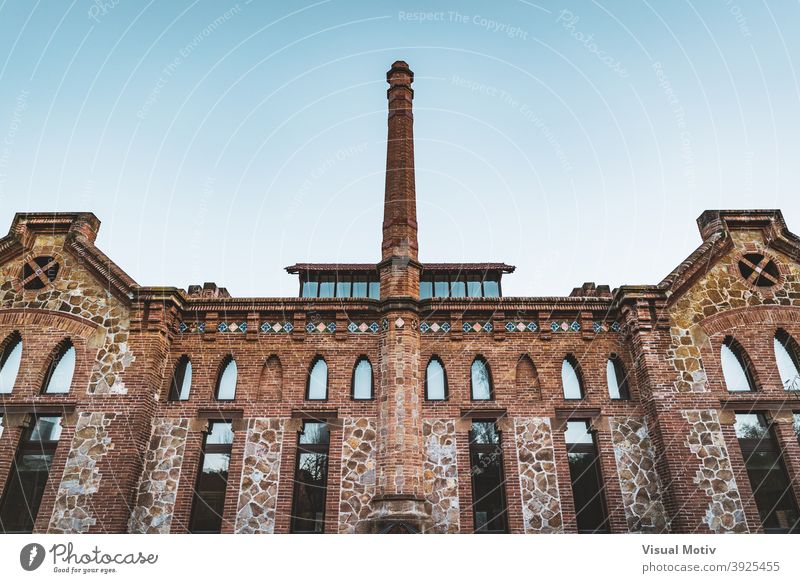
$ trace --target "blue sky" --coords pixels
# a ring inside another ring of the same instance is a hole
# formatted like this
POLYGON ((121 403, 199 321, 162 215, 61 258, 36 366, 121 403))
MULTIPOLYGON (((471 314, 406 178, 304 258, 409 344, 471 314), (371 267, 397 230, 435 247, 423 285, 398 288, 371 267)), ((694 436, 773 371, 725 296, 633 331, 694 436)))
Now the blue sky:
POLYGON ((9 225, 16 211, 92 211, 103 221, 97 244, 142 285, 179 285, 216 281, 236 295, 293 296, 297 282, 281 268, 299 261, 375 261, 379 260, 386 130, 385 72, 395 59, 405 59, 414 71, 417 185, 421 261, 505 261, 519 268, 503 282, 505 295, 563 295, 586 280, 610 285, 656 283, 700 243, 694 219, 708 208, 781 208, 791 230, 800 233, 800 147, 800 75, 797 2, 486 2, 271 2, 84 0, 60 3, 0 0, 0 224, 9 225))

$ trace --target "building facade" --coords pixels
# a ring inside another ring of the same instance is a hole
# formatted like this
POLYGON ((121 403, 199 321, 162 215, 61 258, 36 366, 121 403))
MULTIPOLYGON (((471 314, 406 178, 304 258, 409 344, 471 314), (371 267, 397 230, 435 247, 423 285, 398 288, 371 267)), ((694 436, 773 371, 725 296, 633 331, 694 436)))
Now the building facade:
POLYGON ((286 269, 300 278, 298 298, 235 298, 213 283, 183 289, 140 286, 94 245, 100 222, 92 213, 19 213, 0 245, 0 527, 5 532, 70 533, 508 532, 513 533, 608 532, 748 533, 797 531, 800 494, 800 239, 788 230, 779 210, 706 211, 697 219, 703 243, 659 284, 610 288, 587 283, 563 297, 504 297, 501 279, 515 269, 503 263, 422 264, 418 256, 411 70, 400 60, 389 70, 386 184, 381 261, 367 264, 297 264, 286 269))

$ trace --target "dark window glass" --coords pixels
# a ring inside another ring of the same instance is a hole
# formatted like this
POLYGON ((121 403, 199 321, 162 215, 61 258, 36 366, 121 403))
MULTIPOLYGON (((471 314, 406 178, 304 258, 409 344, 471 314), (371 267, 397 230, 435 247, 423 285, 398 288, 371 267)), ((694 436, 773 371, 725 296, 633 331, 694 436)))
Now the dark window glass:
POLYGON ((727 337, 721 346, 721 363, 726 387, 729 392, 744 392, 755 391, 755 384, 750 363, 743 348, 733 338, 727 337))
POLYGON ((309 400, 327 400, 328 366, 324 359, 318 358, 313 364, 308 377, 306 398, 309 400))
POLYGON ((50 469, 61 432, 61 417, 49 416, 41 416, 34 419, 29 429, 25 432, 12 465, 0 505, 0 531, 7 533, 32 533, 34 525, 49 475, 50 469))
POLYGON ((76 352, 74 347, 68 339, 61 346, 50 362, 44 381, 43 390, 43 394, 62 394, 69 393, 75 368, 76 360, 76 352))
POLYGON ((619 358, 613 357, 608 359, 607 364, 607 383, 609 395, 612 399, 622 400, 626 400, 630 399, 626 374, 619 358))
POLYGON ((449 281, 447 275, 442 275, 434 277, 434 293, 435 297, 449 297, 449 281))
POLYGON ((217 382, 216 400, 231 400, 235 399, 236 387, 238 374, 238 370, 236 362, 233 358, 229 358, 222 371, 217 382))
POLYGON ((210 422, 209 432, 205 435, 199 474, 197 480, 190 519, 189 531, 193 533, 219 533, 221 529, 225 498, 228 481, 228 474, 233 438, 233 431, 229 422, 210 422))
POLYGON ((192 377, 192 366, 188 356, 182 356, 178 361, 171 381, 169 397, 169 401, 181 401, 188 400, 190 392, 192 377))
POLYGON ((488 280, 488 279, 483 282, 483 293, 484 297, 499 297, 499 282, 496 280, 488 280))
POLYGON ((320 278, 319 291, 319 298, 330 298, 334 297, 335 285, 335 280, 333 276, 323 276, 320 278))
POLYGON ((772 533, 800 532, 800 515, 789 483, 778 443, 764 417, 761 413, 736 413, 735 429, 756 503, 765 532, 772 533))
POLYGON ((368 282, 367 277, 355 276, 353 281, 352 288, 352 297, 363 298, 368 297, 368 282))
POLYGON ((369 298, 377 300, 381 299, 380 298, 380 281, 370 281, 369 288, 369 298))
POLYGON ((336 293, 336 297, 351 297, 351 282, 349 277, 345 275, 340 275, 337 284, 336 293))
POLYGON ((324 533, 325 502, 327 490, 327 481, 329 438, 329 429, 327 423, 315 422, 305 422, 298 439, 297 457, 293 498, 291 531, 295 533, 324 533))
POLYGON ((582 533, 603 532, 608 532, 609 528, 608 519, 606 511, 604 490, 597 451, 593 435, 589 431, 589 425, 587 421, 568 421, 565 432, 565 436, 577 523, 578 531, 582 533))
POLYGON ((468 297, 482 297, 482 288, 480 279, 476 277, 470 277, 467 281, 467 293, 468 297))
POLYGON ((23 347, 22 338, 18 332, 13 332, 6 340, 3 344, 0 354, 0 394, 9 394, 12 392, 20 366, 23 347))
POLYGON ((424 280, 420 282, 420 299, 428 299, 433 297, 433 282, 429 280, 427 281, 424 280))
POLYGON ((425 382, 425 399, 431 401, 445 400, 447 397, 447 391, 445 370, 443 364, 436 358, 432 358, 428 364, 426 369, 425 382))
POLYGON ((59 266, 53 257, 47 256, 39 256, 24 265, 22 276, 23 287, 28 290, 35 290, 44 288, 47 283, 54 281, 58 273, 59 266))
POLYGON ((457 280, 459 279, 451 281, 451 297, 461 298, 466 297, 466 282, 463 280, 457 280))
POLYGON ((474 400, 490 400, 494 397, 490 372, 486 361, 479 357, 473 361, 471 368, 471 398, 474 400))
POLYGON ((373 398, 373 373, 371 365, 367 358, 361 358, 355 366, 353 377, 353 398, 357 400, 368 400, 373 398))
POLYGON ((302 297, 308 297, 313 298, 318 296, 319 283, 315 280, 308 280, 303 283, 302 297))
POLYGON ((474 525, 476 533, 508 533, 507 510, 505 494, 501 436, 494 421, 482 421, 474 420, 470 433, 470 455, 473 501, 474 525))
POLYGON ((584 396, 583 386, 577 368, 577 363, 573 357, 569 356, 563 360, 561 373, 562 379, 562 386, 565 399, 582 399, 584 396))

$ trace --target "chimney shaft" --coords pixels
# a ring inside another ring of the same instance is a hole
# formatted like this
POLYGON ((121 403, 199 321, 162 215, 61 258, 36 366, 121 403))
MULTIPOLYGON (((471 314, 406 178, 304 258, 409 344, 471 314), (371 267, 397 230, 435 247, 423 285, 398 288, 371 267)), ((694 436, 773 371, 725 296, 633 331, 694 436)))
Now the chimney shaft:
POLYGON ((382 260, 402 257, 417 261, 418 255, 414 156, 412 103, 413 95, 412 83, 414 75, 405 61, 396 61, 387 73, 387 80, 390 86, 387 92, 388 104, 388 130, 382 253, 382 260))

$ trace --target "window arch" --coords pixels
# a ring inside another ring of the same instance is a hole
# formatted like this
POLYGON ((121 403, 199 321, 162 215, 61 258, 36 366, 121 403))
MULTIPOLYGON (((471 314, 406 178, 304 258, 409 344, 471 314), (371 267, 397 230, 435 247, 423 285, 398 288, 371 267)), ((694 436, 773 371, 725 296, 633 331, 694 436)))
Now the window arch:
POLYGON ((22 336, 17 330, 8 336, 1 346, 0 351, 0 394, 10 394, 13 390, 20 366, 23 347, 22 336))
POLYGON ((726 387, 729 392, 752 392, 756 390, 756 385, 754 379, 752 365, 744 349, 736 340, 731 337, 726 337, 721 346, 721 362, 723 375, 726 387))
POLYGON ((267 358, 263 367, 259 387, 259 398, 262 399, 268 398, 280 401, 283 397, 283 373, 281 361, 277 355, 273 354, 267 358))
POLYGON ((563 394, 565 399, 583 399, 585 395, 583 384, 580 372, 580 368, 576 359, 572 355, 568 355, 562 362, 562 368, 561 373, 563 394))
POLYGON ((307 400, 327 400, 328 396, 328 366, 323 357, 319 356, 314 359, 308 375, 306 397, 307 400))
POLYGON ((57 347, 50 359, 42 387, 43 387, 42 394, 64 394, 69 393, 74 373, 76 361, 76 351, 71 341, 67 338, 57 347))
POLYGON ((627 379, 627 375, 623 366, 621 359, 616 355, 612 354, 607 361, 606 373, 608 390, 610 398, 616 400, 630 400, 630 395, 627 379))
POLYGON ((436 356, 432 356, 426 368, 425 381, 425 399, 429 401, 445 401, 448 397, 448 389, 446 371, 443 362, 436 356))
POLYGON ((795 391, 800 390, 800 347, 795 339, 785 330, 779 329, 774 336, 773 343, 776 361, 780 375, 781 383, 784 389, 795 391))
POLYGON ((527 354, 522 354, 518 360, 515 375, 515 383, 517 388, 526 391, 534 392, 535 394, 539 394, 540 388, 538 374, 532 360, 527 354))
POLYGON ((238 368, 235 360, 230 354, 223 360, 216 385, 215 398, 220 401, 231 400, 235 400, 236 389, 238 374, 238 368))
POLYGON ((482 356, 478 356, 474 360, 471 366, 471 396, 472 400, 492 400, 494 397, 491 373, 487 362, 482 356))
POLYGON ((366 356, 362 356, 357 361, 353 370, 352 389, 352 398, 355 400, 369 400, 373 398, 374 392, 374 385, 373 370, 370 361, 366 356))
POLYGON ((184 401, 189 399, 192 379, 192 365, 188 355, 183 355, 178 360, 175 367, 171 381, 168 401, 184 401))

